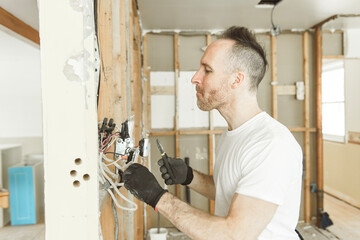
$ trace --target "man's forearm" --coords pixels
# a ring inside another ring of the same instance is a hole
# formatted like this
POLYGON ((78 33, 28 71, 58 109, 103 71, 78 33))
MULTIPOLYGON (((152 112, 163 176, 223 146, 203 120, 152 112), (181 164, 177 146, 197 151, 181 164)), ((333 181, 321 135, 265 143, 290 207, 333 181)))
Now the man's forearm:
POLYGON ((161 198, 156 206, 159 212, 172 222, 178 229, 194 240, 199 239, 232 239, 229 235, 232 231, 229 231, 227 223, 225 218, 214 216, 192 207, 169 193, 165 193, 161 198))
POLYGON ((193 170, 193 174, 194 176, 192 181, 188 186, 192 189, 204 196, 210 199, 215 200, 215 187, 213 179, 213 177, 209 175, 203 174, 195 170, 193 170))

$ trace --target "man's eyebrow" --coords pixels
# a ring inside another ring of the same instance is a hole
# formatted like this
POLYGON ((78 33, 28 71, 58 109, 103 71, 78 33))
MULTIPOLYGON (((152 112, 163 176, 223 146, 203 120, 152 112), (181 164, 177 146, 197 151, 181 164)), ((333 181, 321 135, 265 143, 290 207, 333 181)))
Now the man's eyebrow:
POLYGON ((209 64, 205 63, 202 63, 200 64, 211 69, 212 71, 212 68, 209 64))

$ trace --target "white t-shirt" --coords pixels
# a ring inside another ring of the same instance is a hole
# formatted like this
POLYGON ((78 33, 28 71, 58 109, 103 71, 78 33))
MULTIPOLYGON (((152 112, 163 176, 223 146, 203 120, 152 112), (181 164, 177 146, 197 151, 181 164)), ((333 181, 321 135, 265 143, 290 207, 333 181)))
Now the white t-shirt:
POLYGON ((228 215, 228 211, 234 195, 236 193, 260 199, 278 205, 277 211, 271 221, 260 235, 257 240, 285 240, 299 239, 295 231, 299 215, 301 193, 302 171, 302 152, 301 148, 293 136, 287 128, 264 112, 261 112, 236 129, 224 132, 221 137, 216 153, 216 157, 213 176, 216 188, 215 211, 215 215, 224 217, 228 215))

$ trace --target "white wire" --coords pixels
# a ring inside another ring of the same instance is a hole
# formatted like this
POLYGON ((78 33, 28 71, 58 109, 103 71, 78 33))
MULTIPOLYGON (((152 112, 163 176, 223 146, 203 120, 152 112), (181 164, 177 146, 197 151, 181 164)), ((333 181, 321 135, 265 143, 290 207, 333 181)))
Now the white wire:
MULTIPOLYGON (((122 194, 121 194, 116 185, 106 173, 103 167, 103 163, 101 162, 102 160, 103 154, 101 151, 99 159, 100 161, 99 167, 103 177, 107 180, 114 189, 116 192, 120 197, 131 205, 133 206, 133 208, 129 208, 121 206, 117 201, 117 200, 114 195, 110 190, 111 189, 107 189, 108 192, 112 198, 116 206, 121 209, 131 211, 136 211, 137 209, 137 204, 128 199, 122 194)), ((107 170, 107 167, 106 168, 107 170)))

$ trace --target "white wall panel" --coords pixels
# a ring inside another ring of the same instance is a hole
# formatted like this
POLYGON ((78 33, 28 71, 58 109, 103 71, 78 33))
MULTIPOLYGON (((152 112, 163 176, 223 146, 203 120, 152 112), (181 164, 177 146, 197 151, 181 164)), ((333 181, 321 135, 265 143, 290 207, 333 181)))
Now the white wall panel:
POLYGON ((179 128, 200 128, 204 127, 209 128, 209 115, 208 111, 203 111, 198 108, 197 103, 196 91, 195 86, 191 82, 191 80, 196 71, 181 71, 179 79, 179 89, 178 93, 179 101, 179 128))

